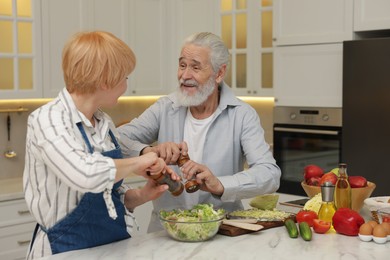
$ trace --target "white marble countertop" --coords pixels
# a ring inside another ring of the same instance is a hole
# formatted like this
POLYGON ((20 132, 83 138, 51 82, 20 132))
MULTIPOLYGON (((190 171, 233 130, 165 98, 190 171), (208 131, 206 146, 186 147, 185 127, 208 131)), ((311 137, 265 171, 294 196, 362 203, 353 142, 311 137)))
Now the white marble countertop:
MULTIPOLYGON (((230 237, 218 234, 211 240, 198 243, 188 243, 175 241, 169 237, 165 231, 136 236, 126 240, 98 247, 83 250, 73 251, 48 257, 43 259, 63 260, 72 259, 179 259, 285 259, 291 260, 308 258, 313 259, 389 259, 390 243, 380 244, 373 242, 361 242, 358 237, 350 237, 337 234, 329 234, 323 235, 313 233, 313 241, 306 242, 302 238, 290 239, 284 227, 278 227, 250 234, 234 237, 230 237)), ((0 201, 12 200, 23 198, 22 178, 0 180, 0 201)), ((300 196, 280 194, 279 202, 304 198, 300 196)), ((301 208, 278 205, 279 209, 296 213, 301 208)), ((130 178, 127 182, 136 183, 143 181, 139 178, 130 178)), ((246 206, 249 200, 245 200, 246 206)))
MULTIPOLYGON (((284 226, 249 234, 233 237, 217 234, 213 239, 203 242, 189 243, 176 241, 170 238, 166 232, 162 231, 134 237, 118 242, 98 247, 59 254, 44 258, 52 260, 89 259, 159 259, 167 259, 171 260, 178 259, 235 259, 286 259, 290 260, 299 259, 319 259, 330 260, 343 259, 347 260, 351 259, 389 259, 390 243, 380 244, 373 242, 363 242, 357 237, 352 237, 336 234, 317 234, 313 232, 313 237, 311 241, 305 241, 300 237, 294 239, 290 238, 284 226)), ((305 197, 283 194, 279 194, 279 202, 285 202, 291 200, 299 199, 305 197)), ((279 205, 278 208, 291 212, 298 212, 300 208, 279 205)))
POLYGON ((165 259, 171 260, 176 259, 262 259, 286 259, 290 260, 299 259, 329 259, 333 260, 340 259, 360 259, 364 260, 383 259, 389 259, 390 246, 390 242, 383 244, 377 244, 373 242, 361 242, 358 237, 351 237, 335 234, 328 234, 322 235, 313 233, 313 237, 311 241, 305 241, 300 237, 293 239, 289 237, 284 227, 275 228, 235 237, 230 237, 217 234, 213 239, 204 242, 194 243, 179 242, 171 239, 164 231, 149 234, 94 248, 69 252, 51 256, 43 259, 57 260, 80 259, 165 259))

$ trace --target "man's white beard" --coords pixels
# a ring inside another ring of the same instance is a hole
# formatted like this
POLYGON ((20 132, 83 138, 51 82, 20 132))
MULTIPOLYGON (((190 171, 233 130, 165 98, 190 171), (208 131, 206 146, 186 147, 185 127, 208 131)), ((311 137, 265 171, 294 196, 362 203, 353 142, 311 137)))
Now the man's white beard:
POLYGON ((197 89, 198 91, 193 95, 188 95, 185 89, 183 91, 180 87, 177 91, 179 102, 181 106, 189 107, 192 106, 197 106, 205 102, 207 99, 213 92, 215 88, 215 77, 211 76, 207 82, 203 85, 198 85, 197 81, 191 80, 187 80, 187 81, 180 79, 179 82, 180 85, 184 83, 190 85, 194 85, 197 89))

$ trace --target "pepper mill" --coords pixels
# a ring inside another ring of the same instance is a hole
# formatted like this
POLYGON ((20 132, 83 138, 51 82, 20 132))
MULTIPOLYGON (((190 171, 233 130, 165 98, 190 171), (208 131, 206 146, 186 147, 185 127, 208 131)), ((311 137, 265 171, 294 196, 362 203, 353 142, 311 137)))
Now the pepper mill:
POLYGON ((156 175, 150 175, 150 173, 147 174, 158 183, 161 184, 167 184, 169 188, 168 190, 170 191, 173 196, 178 196, 182 193, 184 189, 184 185, 180 182, 172 180, 168 174, 161 173, 156 175))
MULTIPOLYGON (((185 184, 184 183, 185 188, 188 193, 192 193, 198 191, 200 187, 198 183, 197 183, 195 179, 191 179, 193 180, 187 180, 185 184)), ((188 154, 186 155, 180 154, 180 156, 177 161, 177 165, 180 167, 182 167, 186 162, 190 160, 190 158, 188 154)))

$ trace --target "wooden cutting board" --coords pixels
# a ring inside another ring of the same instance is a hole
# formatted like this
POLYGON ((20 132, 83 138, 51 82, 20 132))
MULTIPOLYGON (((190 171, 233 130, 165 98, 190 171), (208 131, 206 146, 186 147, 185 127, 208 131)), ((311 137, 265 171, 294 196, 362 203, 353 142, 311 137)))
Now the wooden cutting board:
MULTIPOLYGON (((221 224, 221 225, 218 232, 219 234, 229 236, 237 236, 250 233, 257 232, 259 232, 258 231, 254 231, 243 229, 236 227, 224 224, 221 224)), ((285 222, 281 221, 260 221, 256 223, 264 227, 264 228, 259 231, 275 227, 283 226, 285 222)))

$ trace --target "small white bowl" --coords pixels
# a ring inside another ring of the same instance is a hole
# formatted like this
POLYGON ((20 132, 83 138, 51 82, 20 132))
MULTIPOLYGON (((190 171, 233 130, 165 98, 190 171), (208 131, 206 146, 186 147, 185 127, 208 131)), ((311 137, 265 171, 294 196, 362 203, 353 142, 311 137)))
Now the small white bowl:
POLYGON ((358 234, 358 235, 360 239, 361 240, 365 242, 368 242, 372 240, 374 238, 370 235, 364 235, 358 234))
POLYGON ((386 243, 387 241, 387 237, 377 237, 373 236, 374 243, 375 242, 381 244, 386 243))

